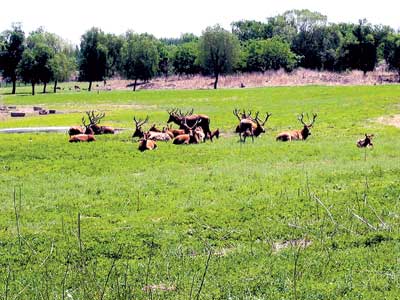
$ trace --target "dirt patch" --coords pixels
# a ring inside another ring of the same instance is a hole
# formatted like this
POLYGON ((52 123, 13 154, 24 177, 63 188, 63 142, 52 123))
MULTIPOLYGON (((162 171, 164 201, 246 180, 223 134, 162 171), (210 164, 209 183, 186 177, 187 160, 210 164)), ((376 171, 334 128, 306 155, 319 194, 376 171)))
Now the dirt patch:
POLYGON ((395 127, 400 128, 400 115, 394 115, 390 116, 387 116, 379 117, 376 121, 379 123, 386 125, 394 126, 395 127))
POLYGON ((289 240, 284 241, 280 242, 274 242, 272 246, 273 252, 278 252, 290 247, 300 247, 304 249, 305 248, 309 247, 312 243, 312 241, 308 239, 304 238, 303 239, 289 240))
POLYGON ((177 290, 176 285, 172 285, 161 283, 160 284, 148 285, 145 286, 141 289, 145 292, 150 292, 159 291, 168 292, 175 291, 177 290))

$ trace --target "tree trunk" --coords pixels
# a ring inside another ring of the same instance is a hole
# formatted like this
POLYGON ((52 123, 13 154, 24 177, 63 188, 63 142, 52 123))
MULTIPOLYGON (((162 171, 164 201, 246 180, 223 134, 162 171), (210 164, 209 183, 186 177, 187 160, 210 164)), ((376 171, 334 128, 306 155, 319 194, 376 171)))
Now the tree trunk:
POLYGON ((57 82, 58 84, 57 80, 55 80, 54 85, 54 93, 56 93, 57 87, 57 82))
POLYGON ((43 93, 47 93, 46 92, 47 83, 44 83, 43 89, 43 93))
POLYGON ((219 74, 218 71, 215 75, 214 89, 217 89, 217 87, 219 76, 219 74))
POLYGON ((16 94, 16 80, 14 77, 12 80, 12 94, 16 94))
POLYGON ((90 93, 92 86, 92 81, 89 81, 89 85, 88 90, 90 93))
POLYGON ((134 84, 133 91, 136 91, 137 79, 135 79, 134 84))
POLYGON ((32 95, 35 95, 35 83, 33 82, 31 83, 32 87, 32 95))

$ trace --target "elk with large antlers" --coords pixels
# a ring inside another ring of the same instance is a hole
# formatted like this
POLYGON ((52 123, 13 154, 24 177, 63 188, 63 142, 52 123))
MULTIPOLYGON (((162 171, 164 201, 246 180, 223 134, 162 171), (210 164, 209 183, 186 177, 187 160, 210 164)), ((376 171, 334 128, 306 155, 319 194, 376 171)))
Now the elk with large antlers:
POLYGON ((103 134, 114 134, 115 132, 114 128, 110 126, 99 126, 100 121, 105 117, 105 113, 96 113, 95 115, 95 111, 87 111, 86 113, 88 117, 89 121, 89 123, 88 127, 90 127, 96 135, 103 134))
POLYGON ((206 115, 202 114, 193 114, 193 109, 185 113, 182 113, 182 111, 177 109, 172 109, 174 110, 167 111, 169 115, 169 118, 167 122, 168 123, 174 122, 176 124, 180 126, 180 129, 184 129, 186 128, 182 125, 184 120, 186 120, 187 124, 189 127, 193 127, 195 123, 203 129, 205 135, 204 142, 206 138, 210 138, 211 140, 210 122, 210 118, 206 115))
POLYGON ((198 120, 191 126, 188 125, 185 119, 182 122, 182 127, 185 128, 186 134, 179 135, 173 140, 173 144, 198 144, 200 140, 200 138, 199 131, 196 131, 197 126, 199 122, 199 120, 198 120))
POLYGON ((134 116, 133 120, 135 124, 135 131, 132 136, 132 138, 138 137, 139 138, 143 138, 144 136, 144 132, 142 128, 142 126, 148 122, 149 118, 149 116, 147 116, 144 120, 138 119, 140 120, 136 120, 136 117, 134 116))
POLYGON ((251 136, 253 143, 254 141, 254 137, 258 137, 261 133, 265 133, 264 125, 272 114, 271 113, 267 113, 263 122, 258 116, 259 112, 258 111, 253 119, 251 116, 251 111, 246 114, 245 110, 239 117, 239 109, 234 109, 233 113, 238 119, 240 122, 235 131, 240 134, 239 135, 240 142, 245 142, 247 136, 251 136))
POLYGON ((277 141, 281 141, 302 140, 306 140, 309 135, 311 135, 311 131, 310 130, 314 123, 316 118, 317 118, 317 114, 313 114, 313 119, 310 124, 306 124, 303 120, 304 116, 304 112, 302 114, 298 116, 298 120, 303 124, 303 129, 299 130, 296 130, 281 132, 276 138, 277 141))
POLYGON ((364 139, 359 139, 356 144, 359 148, 369 147, 373 147, 372 139, 374 136, 374 134, 369 134, 369 136, 366 132, 364 139))

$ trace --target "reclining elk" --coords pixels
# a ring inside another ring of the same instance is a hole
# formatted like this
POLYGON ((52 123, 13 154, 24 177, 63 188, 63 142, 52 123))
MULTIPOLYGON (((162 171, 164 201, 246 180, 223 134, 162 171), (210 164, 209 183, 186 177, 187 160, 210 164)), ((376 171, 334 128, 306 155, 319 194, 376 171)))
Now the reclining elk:
POLYGON ((316 118, 317 118, 317 114, 313 114, 313 119, 311 123, 307 125, 303 120, 304 116, 303 112, 299 117, 298 115, 298 119, 303 125, 303 129, 299 130, 296 130, 281 132, 276 138, 277 141, 281 141, 302 140, 306 140, 309 135, 311 135, 311 131, 310 130, 314 123, 316 118))

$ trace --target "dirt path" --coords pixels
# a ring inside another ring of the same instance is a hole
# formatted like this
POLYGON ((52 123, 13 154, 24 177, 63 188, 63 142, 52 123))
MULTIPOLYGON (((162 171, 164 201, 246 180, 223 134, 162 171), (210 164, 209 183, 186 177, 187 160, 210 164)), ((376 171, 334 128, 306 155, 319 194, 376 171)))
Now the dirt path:
POLYGON ((398 128, 400 128, 400 115, 390 115, 392 116, 387 116, 379 117, 377 120, 377 122, 381 123, 381 124, 394 126, 398 128))

